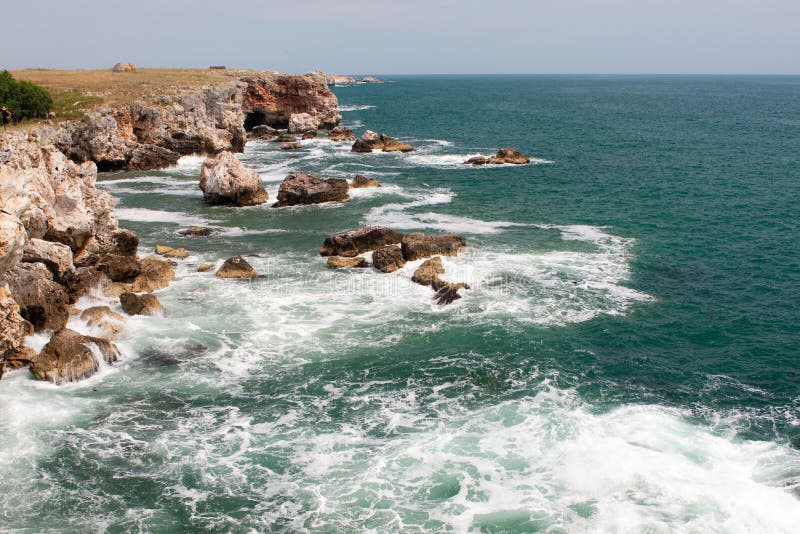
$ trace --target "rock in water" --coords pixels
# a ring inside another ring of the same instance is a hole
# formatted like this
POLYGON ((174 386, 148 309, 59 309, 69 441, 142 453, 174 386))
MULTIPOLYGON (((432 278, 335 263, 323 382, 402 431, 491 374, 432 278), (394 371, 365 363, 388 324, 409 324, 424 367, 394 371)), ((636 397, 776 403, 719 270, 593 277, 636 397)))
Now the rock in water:
POLYGON ((277 197, 278 201, 273 207, 281 207, 299 205, 315 204, 334 201, 343 201, 349 199, 348 191, 349 187, 347 181, 343 179, 324 179, 312 174, 298 173, 288 175, 281 184, 277 197))
POLYGON ((398 244, 403 240, 403 234, 389 228, 377 226, 370 226, 332 235, 326 238, 320 250, 320 256, 336 256, 353 257, 365 252, 374 250, 385 245, 398 244))
POLYGON ((507 164, 526 164, 530 162, 530 158, 522 154, 513 148, 504 147, 499 149, 496 155, 488 158, 481 156, 476 156, 468 159, 464 164, 479 165, 483 165, 492 164, 496 165, 507 164))
POLYGON ((112 254, 108 254, 99 258, 96 264, 97 268, 102 272, 107 275, 112 282, 131 282, 142 273, 142 269, 140 261, 135 258, 127 256, 121 256, 112 254))
POLYGON ((214 263, 203 263, 198 266, 197 271, 198 272, 206 272, 210 271, 214 269, 215 265, 214 263))
POLYGON ((424 261, 417 270, 412 274, 412 281, 422 285, 432 287, 436 292, 434 298, 437 303, 441 305, 446 305, 462 297, 458 291, 461 289, 469 289, 469 285, 465 283, 456 283, 446 282, 440 279, 440 275, 446 273, 439 256, 424 261))
POLYGON ((281 134, 273 140, 275 141, 273 142, 280 143, 292 143, 297 141, 298 140, 295 136, 287 134, 281 134))
POLYGON ((376 179, 372 178, 368 178, 362 175, 358 175, 354 177, 354 178, 350 186, 352 188, 359 188, 380 187, 380 182, 376 179))
POLYGON ((163 256, 167 258, 184 259, 189 256, 189 252, 185 248, 181 247, 177 248, 173 248, 168 246, 161 245, 157 245, 155 250, 156 254, 163 256))
POLYGON ((346 127, 342 126, 337 126, 328 132, 328 139, 332 141, 355 141, 356 138, 352 130, 346 127))
POLYGON ((98 356, 109 364, 118 360, 119 352, 116 346, 107 340, 83 335, 68 329, 62 329, 54 334, 30 367, 31 372, 38 380, 45 380, 58 384, 75 381, 90 377, 99 369, 98 356))
POLYGON ((316 132, 318 128, 318 121, 311 115, 307 113, 295 113, 290 116, 288 127, 288 132, 294 134, 301 134, 311 132, 316 132))
POLYGON ((267 125, 258 125, 248 132, 248 138, 253 139, 268 139, 273 138, 278 136, 279 134, 277 130, 267 125))
POLYGON ((357 139, 352 148, 353 152, 368 153, 374 150, 382 150, 385 152, 393 152, 397 151, 408 152, 415 150, 412 146, 406 143, 402 143, 392 138, 385 134, 379 134, 371 130, 367 130, 357 139))
POLYGON ((388 273, 393 272, 403 267, 406 262, 403 256, 401 249, 395 245, 388 245, 378 249, 373 252, 373 265, 380 271, 388 273))
POLYGON ((281 147, 282 150, 294 150, 301 149, 302 147, 303 146, 299 143, 290 143, 282 146, 281 147))
POLYGON ((224 263, 216 273, 216 276, 222 278, 255 278, 259 276, 252 266, 243 258, 240 256, 236 256, 225 261, 224 263))
POLYGON ((415 150, 410 144, 400 142, 395 139, 388 136, 384 134, 381 134, 382 148, 383 152, 410 152, 415 150))
POLYGON ((107 306, 96 306, 83 310, 81 313, 80 318, 85 321, 89 327, 94 328, 100 331, 103 338, 112 339, 119 337, 124 329, 124 317, 107 306))
POLYGON ((369 265, 365 258, 361 257, 346 258, 344 257, 333 256, 328 258, 327 263, 328 267, 333 268, 367 268, 369 265))
POLYGON ((130 292, 125 292, 119 298, 123 311, 130 315, 156 315, 163 312, 163 308, 156 296, 150 293, 140 295, 130 292))
POLYGON ((171 261, 153 256, 149 256, 139 261, 141 272, 134 280, 130 290, 133 292, 150 292, 167 287, 171 281, 175 279, 175 274, 171 261))
POLYGON ((197 226, 193 226, 188 228, 177 231, 178 235, 185 237, 205 237, 210 236, 213 232, 211 228, 197 226))
POLYGON ((268 195, 256 171, 245 167, 232 153, 225 151, 212 158, 207 158, 203 164, 200 177, 200 187, 204 194, 204 201, 210 205, 225 205, 248 206, 266 203, 268 195))
POLYGON ((416 232, 407 235, 403 237, 401 245, 403 255, 407 262, 436 255, 443 255, 454 256, 458 254, 460 250, 467 246, 465 238, 459 235, 450 233, 446 234, 432 235, 425 235, 424 233, 416 232))

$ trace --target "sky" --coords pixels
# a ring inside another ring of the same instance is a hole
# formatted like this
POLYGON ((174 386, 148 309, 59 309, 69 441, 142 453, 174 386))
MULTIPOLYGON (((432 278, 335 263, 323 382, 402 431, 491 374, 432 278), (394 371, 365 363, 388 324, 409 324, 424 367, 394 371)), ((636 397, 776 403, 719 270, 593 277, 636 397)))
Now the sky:
POLYGON ((800 74, 800 0, 279 0, 127 0, 4 0, 1 11, 3 40, 0 50, 0 68, 109 68, 117 62, 129 62, 141 67, 206 67, 210 65, 298 72, 317 70, 340 74, 574 73, 800 74))

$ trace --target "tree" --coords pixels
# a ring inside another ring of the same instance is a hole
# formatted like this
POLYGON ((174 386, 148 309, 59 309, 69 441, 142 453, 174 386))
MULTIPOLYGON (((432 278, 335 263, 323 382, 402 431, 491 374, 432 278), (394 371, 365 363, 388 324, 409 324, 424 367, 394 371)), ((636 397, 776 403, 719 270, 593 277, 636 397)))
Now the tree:
POLYGON ((52 96, 43 88, 33 83, 26 81, 16 81, 6 69, 0 72, 0 105, 4 105, 12 112, 14 119, 18 121, 30 118, 44 118, 53 106, 52 96))

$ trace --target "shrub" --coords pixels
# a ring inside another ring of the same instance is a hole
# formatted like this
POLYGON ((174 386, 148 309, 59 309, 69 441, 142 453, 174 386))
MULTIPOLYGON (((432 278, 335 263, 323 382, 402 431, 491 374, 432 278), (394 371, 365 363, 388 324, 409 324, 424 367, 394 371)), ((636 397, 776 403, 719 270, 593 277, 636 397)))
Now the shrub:
POLYGON ((26 81, 16 81, 8 71, 4 70, 0 74, 0 104, 5 106, 13 113, 13 119, 17 121, 32 118, 44 118, 53 106, 53 99, 49 92, 36 84, 26 81))

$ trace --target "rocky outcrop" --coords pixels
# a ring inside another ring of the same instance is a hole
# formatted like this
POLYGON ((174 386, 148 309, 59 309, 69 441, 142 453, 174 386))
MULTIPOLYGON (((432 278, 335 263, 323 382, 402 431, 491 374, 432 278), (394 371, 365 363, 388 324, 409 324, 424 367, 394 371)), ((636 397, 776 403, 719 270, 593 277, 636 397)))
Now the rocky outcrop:
POLYGON ((288 128, 291 115, 306 113, 312 116, 317 129, 330 129, 337 125, 341 119, 336 96, 329 90, 325 76, 319 72, 302 75, 290 75, 265 72, 254 75, 241 76, 241 81, 246 84, 242 105, 245 116, 245 125, 248 130, 258 125, 265 124, 275 128, 288 128))
POLYGON ((345 257, 332 256, 327 259, 327 266, 331 268, 367 268, 369 265, 366 259, 362 257, 345 258, 345 257))
POLYGON ((314 204, 337 201, 343 201, 349 199, 348 191, 349 187, 347 181, 343 179, 324 179, 312 174, 298 173, 288 175, 281 184, 277 197, 278 202, 273 207, 281 207, 314 204))
POLYGON ((395 245, 388 245, 377 249, 373 253, 373 265, 380 271, 388 273, 393 272, 403 267, 406 262, 403 256, 401 249, 395 245))
POLYGON ((227 259, 216 273, 216 276, 222 278, 257 278, 259 275, 255 270, 245 259, 239 256, 227 259))
POLYGON ((149 256, 142 259, 134 259, 134 263, 130 265, 131 269, 127 274, 122 270, 116 279, 111 278, 101 261, 97 267, 107 275, 109 282, 104 284, 103 291, 107 296, 118 296, 126 292, 138 293, 155 291, 167 287, 176 276, 171 261, 153 256, 149 256), (138 273, 134 274, 137 269, 138 273))
POLYGON ((114 344, 104 339, 81 335, 73 330, 63 329, 54 334, 51 339, 45 346, 30 367, 31 372, 38 380, 45 380, 58 384, 75 381, 89 377, 100 369, 100 359, 110 364, 118 360, 119 352, 114 344))
POLYGON ((60 281, 64 280, 76 270, 73 264, 73 255, 72 250, 68 246, 35 238, 31 238, 26 245, 23 253, 22 262, 27 263, 41 263, 49 269, 55 280, 60 281))
POLYGON ((7 283, 12 297, 19 307, 19 313, 23 318, 31 323, 36 331, 52 331, 61 329, 65 326, 69 318, 69 304, 70 300, 65 287, 54 281, 53 275, 43 263, 20 263, 2 275, 2 282, 7 283))
POLYGON ((137 69, 133 64, 127 63, 116 63, 112 69, 112 72, 117 73, 129 72, 133 72, 137 69))
POLYGON ((347 86, 356 84, 358 80, 355 77, 343 75, 326 75, 326 82, 328 85, 339 86, 347 86))
POLYGON ((2 377, 5 365, 5 361, 12 355, 23 347, 24 337, 33 332, 32 325, 23 319, 19 312, 19 306, 13 298, 10 290, 7 284, 0 282, 0 378, 2 377))
POLYGON ((248 139, 270 139, 279 136, 279 131, 267 125, 259 125, 252 128, 248 133, 248 139))
POLYGON ((362 83, 386 83, 386 81, 375 77, 367 76, 362 78, 360 81, 362 83))
POLYGON ((395 139, 390 137, 385 134, 379 134, 370 130, 368 130, 356 140, 352 147, 352 152, 367 153, 377 150, 381 150, 385 152, 409 152, 415 149, 409 144, 400 142, 395 139))
POLYGON ((500 149, 499 149, 496 155, 490 157, 476 156, 469 159, 464 163, 479 166, 480 165, 522 164, 526 164, 530 162, 530 158, 524 155, 512 148, 505 147, 500 149))
POLYGON ((346 127, 342 126, 337 126, 329 131, 328 136, 329 141, 355 141, 356 137, 352 130, 346 127))
POLYGON ((184 259, 189 256, 189 252, 185 248, 181 247, 175 248, 163 245, 157 245, 155 250, 156 254, 160 255, 167 258, 180 259, 184 259))
POLYGON ((132 292, 124 292, 119 298, 122 309, 129 315, 146 315, 151 316, 163 313, 163 308, 156 296, 151 293, 147 293, 139 295, 132 292))
POLYGON ((318 121, 313 116, 308 113, 294 113, 289 117, 288 130, 289 133, 300 134, 311 132, 317 132, 318 126, 318 121))
POLYGON ((460 250, 467 246, 465 238, 459 235, 450 233, 434 235, 428 235, 419 232, 415 232, 404 236, 401 243, 402 253, 406 261, 411 261, 436 255, 456 256, 460 250))
POLYGON ((210 205, 224 205, 247 206, 265 203, 268 199, 268 195, 258 175, 255 170, 248 169, 230 152, 225 151, 212 158, 208 158, 204 161, 201 171, 199 186, 203 192, 205 202, 210 205))
POLYGON ((380 187, 380 182, 376 179, 372 178, 368 178, 362 175, 356 175, 350 185, 351 188, 361 188, 380 187))
POLYGON ((446 272, 439 256, 427 260, 421 264, 419 268, 415 270, 412 276, 412 281, 422 285, 432 287, 436 292, 434 299, 441 305, 448 304, 460 298, 459 289, 469 289, 469 285, 465 283, 452 283, 441 280, 440 276, 446 272))
POLYGON ((370 226, 332 235, 326 238, 320 250, 320 256, 333 256, 354 257, 365 252, 368 252, 387 245, 400 243, 403 238, 403 234, 389 228, 377 226, 370 226))

